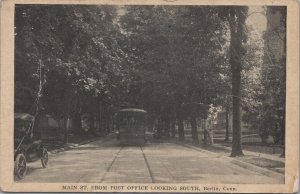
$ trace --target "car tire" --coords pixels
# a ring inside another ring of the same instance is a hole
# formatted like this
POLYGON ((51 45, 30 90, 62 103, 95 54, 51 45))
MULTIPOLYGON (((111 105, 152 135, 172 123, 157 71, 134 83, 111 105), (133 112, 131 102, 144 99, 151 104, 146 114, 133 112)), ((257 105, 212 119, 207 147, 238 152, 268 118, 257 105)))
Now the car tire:
POLYGON ((26 175, 27 170, 26 159, 25 155, 23 153, 19 153, 21 154, 18 154, 15 160, 14 165, 14 172, 15 176, 19 179, 23 179, 26 175))
POLYGON ((46 168, 47 167, 49 158, 47 157, 49 157, 48 154, 47 149, 46 148, 42 148, 41 163, 43 168, 46 168))

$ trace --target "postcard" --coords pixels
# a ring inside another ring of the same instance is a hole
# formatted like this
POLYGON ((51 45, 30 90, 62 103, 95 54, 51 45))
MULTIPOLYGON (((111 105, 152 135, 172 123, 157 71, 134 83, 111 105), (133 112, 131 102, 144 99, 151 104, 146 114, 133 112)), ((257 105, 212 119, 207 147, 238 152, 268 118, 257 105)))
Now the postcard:
POLYGON ((203 193, 290 193, 298 191, 299 175, 299 6, 295 0, 231 0, 227 1, 217 0, 113 0, 3 0, 1 6, 1 74, 0 145, 0 189, 5 192, 148 192, 203 193))

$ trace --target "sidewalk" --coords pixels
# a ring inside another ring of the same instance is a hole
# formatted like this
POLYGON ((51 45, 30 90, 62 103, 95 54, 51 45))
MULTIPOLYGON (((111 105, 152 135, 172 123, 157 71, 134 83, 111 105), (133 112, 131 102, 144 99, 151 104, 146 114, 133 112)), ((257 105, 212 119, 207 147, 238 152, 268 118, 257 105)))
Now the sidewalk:
POLYGON ((50 143, 45 143, 45 147, 47 148, 49 154, 55 154, 64 151, 74 148, 75 148, 81 145, 85 144, 102 139, 104 139, 104 137, 91 137, 87 138, 81 138, 69 139, 69 142, 65 144, 61 143, 54 143, 56 142, 50 143))
MULTIPOLYGON (((256 152, 245 150, 243 150, 243 152, 245 156, 243 157, 237 157, 238 160, 245 162, 264 168, 266 168, 275 172, 278 172, 284 174, 285 170, 285 158, 281 157, 280 158, 280 154, 269 154, 256 152)), ((231 148, 229 147, 217 144, 211 146, 223 149, 230 151, 228 152, 231 152, 231 148)))
POLYGON ((256 152, 245 150, 243 150, 244 156, 238 157, 230 157, 231 149, 230 147, 224 146, 219 144, 207 145, 205 146, 202 142, 198 145, 193 144, 189 141, 185 140, 184 142, 180 142, 177 140, 175 140, 175 143, 177 143, 190 147, 190 148, 199 149, 199 151, 203 151, 208 152, 214 155, 219 158, 223 158, 230 161, 232 163, 254 171, 257 171, 270 176, 284 176, 285 170, 285 158, 280 157, 280 154, 268 154, 256 152))
MULTIPOLYGON (((243 152, 246 156, 247 155, 258 157, 265 158, 267 159, 276 161, 281 162, 285 162, 285 158, 284 157, 280 157, 281 154, 268 154, 264 153, 256 152, 245 150, 243 150, 243 152)), ((214 147, 218 147, 224 149, 225 149, 231 152, 231 148, 229 147, 218 144, 211 145, 214 147)))

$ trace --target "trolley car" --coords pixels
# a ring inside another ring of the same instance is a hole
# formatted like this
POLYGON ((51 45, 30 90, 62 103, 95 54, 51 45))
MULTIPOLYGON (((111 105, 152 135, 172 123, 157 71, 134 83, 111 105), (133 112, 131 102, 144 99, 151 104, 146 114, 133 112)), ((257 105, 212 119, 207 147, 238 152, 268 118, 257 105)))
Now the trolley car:
POLYGON ((147 126, 146 123, 146 117, 147 113, 146 111, 142 109, 130 108, 125 108, 127 109, 122 109, 117 112, 116 115, 116 122, 117 132, 118 136, 117 137, 120 142, 120 144, 125 145, 141 145, 145 144, 146 141, 145 134, 147 126))

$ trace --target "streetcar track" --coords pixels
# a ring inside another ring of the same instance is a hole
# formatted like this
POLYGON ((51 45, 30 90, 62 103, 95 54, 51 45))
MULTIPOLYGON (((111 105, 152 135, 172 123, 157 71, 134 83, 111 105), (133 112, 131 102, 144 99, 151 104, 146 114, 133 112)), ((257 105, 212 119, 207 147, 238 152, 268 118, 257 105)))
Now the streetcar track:
POLYGON ((172 142, 175 144, 186 148, 190 150, 193 150, 203 153, 215 154, 210 151, 202 149, 198 147, 193 146, 195 145, 184 144, 186 143, 172 142))
POLYGON ((121 151, 124 147, 122 146, 119 150, 114 158, 106 170, 101 179, 100 182, 101 184, 103 182, 107 174, 111 169, 115 161, 119 155, 121 151))
MULTIPOLYGON (((77 181, 75 182, 80 182, 80 180, 81 180, 89 174, 89 172, 85 173, 79 177, 77 181)), ((109 139, 104 139, 104 141, 100 143, 101 144, 97 146, 99 147, 103 145, 105 145, 106 141, 107 143, 109 139)), ((83 145, 77 146, 79 147, 85 145, 84 143, 83 145)), ((92 143, 91 141, 90 143, 92 143)), ((98 147, 97 149, 99 149, 98 147)))
POLYGON ((149 173, 152 183, 155 183, 155 180, 152 172, 149 164, 146 156, 142 148, 142 146, 140 146, 140 148, 142 152, 143 157, 144 159, 149 173))

